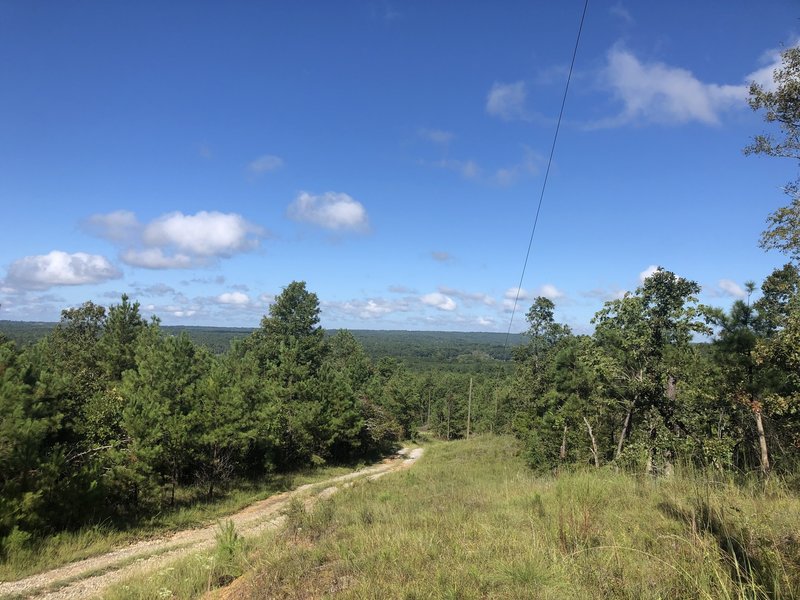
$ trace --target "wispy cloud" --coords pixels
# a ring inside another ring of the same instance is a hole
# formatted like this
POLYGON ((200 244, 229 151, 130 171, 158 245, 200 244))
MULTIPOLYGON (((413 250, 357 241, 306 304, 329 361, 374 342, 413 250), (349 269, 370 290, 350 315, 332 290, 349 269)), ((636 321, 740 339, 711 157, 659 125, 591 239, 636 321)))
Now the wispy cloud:
POLYGON ((642 283, 651 276, 660 268, 656 265, 650 265, 643 270, 643 271, 639 273, 639 281, 642 283))
POLYGON ((747 293, 744 288, 734 281, 729 279, 722 279, 717 283, 724 296, 735 297, 733 298, 742 299, 746 297, 747 293))
POLYGON ((444 251, 431 251, 430 255, 433 260, 437 262, 444 263, 448 263, 454 261, 455 257, 451 253, 444 251))
POLYGON ((110 240, 114 242, 127 242, 137 238, 141 230, 141 225, 133 212, 124 210, 119 210, 105 214, 96 214, 91 216, 81 223, 81 227, 87 232, 92 235, 110 240))
POLYGON ((631 14, 625 7, 621 2, 617 2, 609 8, 609 13, 623 21, 625 24, 630 25, 634 24, 634 20, 631 14))
POLYGON ((256 176, 279 169, 284 166, 284 161, 280 156, 266 154, 268 155, 263 155, 250 162, 247 167, 250 173, 256 176))
POLYGON ((315 195, 305 192, 300 192, 296 198, 288 207, 287 214, 291 219, 335 231, 342 231, 365 232, 369 230, 369 222, 366 210, 364 206, 346 193, 331 192, 315 195))
POLYGON ((97 283, 119 278, 123 274, 104 256, 80 252, 72 253, 55 250, 45 255, 26 256, 10 264, 3 286, 14 289, 31 290, 43 290, 56 286, 70 286, 97 283))
POLYGON ((492 86, 487 96, 486 105, 486 112, 490 115, 507 121, 516 120, 529 120, 530 116, 526 107, 527 93, 525 81, 518 81, 513 83, 503 83, 495 82, 492 86))
POLYGON ((496 300, 487 294, 479 292, 469 292, 445 286, 439 286, 438 291, 446 296, 457 298, 464 302, 468 306, 475 304, 482 304, 488 306, 493 306, 496 300))
POLYGON ((444 158, 433 161, 420 160, 421 164, 455 172, 461 175, 464 179, 481 183, 505 186, 512 185, 523 178, 538 175, 543 158, 528 146, 522 145, 522 158, 517 162, 506 166, 502 166, 492 169, 483 167, 474 159, 467 160, 452 158, 444 158))
POLYGON ((605 289, 607 288, 595 288, 591 290, 580 292, 580 295, 586 298, 598 299, 604 302, 614 300, 622 299, 626 295, 626 290, 615 288, 605 289))
POLYGON ((522 177, 539 175, 539 165, 543 162, 543 158, 537 153, 533 151, 530 147, 523 145, 523 158, 517 163, 508 167, 499 168, 495 173, 494 178, 497 184, 504 186, 508 186, 513 184, 522 177))
POLYGON ((444 130, 422 128, 418 130, 418 135, 422 138, 433 143, 443 145, 447 145, 454 139, 455 135, 451 132, 444 130))
POLYGON ((476 161, 471 159, 468 160, 445 158, 433 161, 420 161, 421 164, 455 172, 461 175, 465 179, 472 180, 476 180, 482 175, 483 170, 476 161))
POLYGON ((394 300, 389 300, 382 298, 368 298, 364 299, 356 299, 345 301, 323 301, 321 305, 323 313, 345 318, 355 318, 369 320, 379 319, 390 314, 398 312, 405 312, 410 310, 410 305, 408 301, 404 299, 394 300))
POLYGON ((150 296, 164 296, 177 293, 175 289, 163 283, 158 283, 147 286, 136 286, 139 294, 150 296))
POLYGON ((780 64, 780 51, 771 49, 762 59, 766 64, 757 70, 746 75, 740 83, 730 84, 721 84, 702 81, 689 70, 659 62, 642 60, 631 51, 618 44, 608 50, 605 67, 600 72, 599 83, 613 95, 622 105, 622 110, 616 115, 596 121, 589 127, 614 127, 623 125, 651 123, 665 125, 673 125, 697 122, 708 125, 718 125, 725 111, 737 108, 746 108, 749 84, 754 81, 770 89, 774 84, 772 80, 774 71, 780 64))
POLYGON ((517 311, 520 311, 522 307, 520 303, 524 303, 532 301, 539 297, 544 297, 556 303, 562 303, 567 300, 566 294, 551 283, 546 283, 534 289, 529 289, 513 287, 506 290, 502 305, 502 310, 507 313, 513 310, 515 298, 518 298, 517 311))
POLYGON ((390 293, 401 294, 416 294, 417 292, 416 290, 407 286, 401 285, 391 285, 387 288, 390 293))

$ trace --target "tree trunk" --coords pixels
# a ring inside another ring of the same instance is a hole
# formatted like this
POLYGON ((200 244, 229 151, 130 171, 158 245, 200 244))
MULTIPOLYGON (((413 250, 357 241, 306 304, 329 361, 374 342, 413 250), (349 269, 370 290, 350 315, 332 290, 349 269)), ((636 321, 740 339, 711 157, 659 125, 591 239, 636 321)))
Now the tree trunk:
POLYGON ((565 424, 563 431, 562 439, 562 443, 560 448, 559 457, 562 461, 566 459, 566 437, 568 428, 565 424))
POLYGON ((623 445, 629 428, 633 410, 634 403, 632 402, 627 412, 618 442, 615 457, 617 460, 621 455, 623 445))
POLYGON ((646 465, 646 474, 651 476, 654 472, 654 454, 655 448, 656 428, 651 426, 650 433, 650 443, 648 451, 648 457, 646 465))
POLYGON ((767 443, 763 424, 761 410, 757 409, 753 411, 756 424, 759 441, 760 451, 761 470, 765 475, 769 473, 770 467, 767 447, 767 443))
POLYGON ((596 442, 595 438, 593 434, 592 428, 589 422, 584 415, 583 419, 587 427, 591 442, 591 451, 593 456, 595 467, 598 468, 600 467, 596 442))
MULTIPOLYGON (((669 375, 667 379, 666 392, 666 396, 670 404, 668 408, 670 411, 675 410, 675 406, 677 398, 677 382, 674 375, 669 375)), ((671 449, 665 452, 665 459, 663 471, 663 474, 668 477, 673 475, 674 471, 671 449)), ((677 427, 673 424, 673 431, 677 433, 677 427)))

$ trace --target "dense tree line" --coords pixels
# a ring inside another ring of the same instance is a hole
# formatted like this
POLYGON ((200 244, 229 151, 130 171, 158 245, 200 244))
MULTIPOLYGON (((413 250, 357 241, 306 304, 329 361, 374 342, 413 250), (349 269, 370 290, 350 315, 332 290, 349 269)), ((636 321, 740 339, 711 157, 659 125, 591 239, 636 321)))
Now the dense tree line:
POLYGON ((793 358, 799 346, 787 340, 792 322, 800 316, 797 267, 790 263, 766 278, 759 301, 737 300, 728 312, 697 304, 698 285, 659 267, 641 286, 621 299, 608 302, 594 317, 595 331, 592 336, 576 336, 553 319, 553 303, 539 297, 528 314, 530 343, 515 354, 518 365, 511 392, 514 409, 510 428, 523 439, 532 464, 546 469, 568 462, 598 465, 612 463, 652 473, 671 473, 676 460, 723 469, 796 472, 800 442, 800 382, 793 358), (711 341, 698 343, 698 336, 711 341))
POLYGON ((61 321, 44 340, 21 349, 6 339, 0 339, 0 537, 46 533, 107 519, 133 519, 173 505, 179 486, 201 487, 209 498, 233 479, 261 477, 307 465, 346 461, 383 454, 407 434, 412 424, 404 411, 414 403, 405 372, 395 363, 373 365, 354 338, 345 330, 326 340, 319 322, 319 301, 300 281, 287 285, 262 321, 260 328, 219 357, 192 342, 186 334, 165 335, 157 319, 147 322, 140 316, 138 304, 123 296, 120 303, 107 309, 89 302, 63 311, 61 321))
MULTIPOLYGON (((770 215, 760 246, 782 251, 790 261, 770 274, 762 283, 760 299, 750 302, 756 284, 747 283, 747 298, 737 300, 727 312, 698 304, 699 285, 660 268, 634 292, 606 304, 594 317, 595 329, 593 336, 575 336, 553 320, 553 303, 539 297, 529 313, 529 344, 515 355, 519 366, 512 390, 514 409, 511 427, 524 441, 533 464, 548 467, 568 460, 597 465, 609 462, 631 465, 647 471, 669 473, 677 459, 716 467, 796 474, 800 465, 800 242, 800 184, 797 179, 784 187, 792 202, 770 215)), ((766 89, 754 83, 750 90, 750 106, 764 113, 765 121, 779 126, 780 138, 760 134, 744 152, 800 160, 800 48, 793 47, 782 52, 782 66, 774 72, 774 87, 766 89)))

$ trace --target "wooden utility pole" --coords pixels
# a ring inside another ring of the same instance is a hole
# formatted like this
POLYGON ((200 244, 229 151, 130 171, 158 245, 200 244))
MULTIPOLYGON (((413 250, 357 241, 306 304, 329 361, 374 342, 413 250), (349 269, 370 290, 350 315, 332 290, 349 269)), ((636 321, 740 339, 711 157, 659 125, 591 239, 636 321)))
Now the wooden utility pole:
POLYGON ((428 400, 427 415, 427 416, 426 426, 429 427, 430 425, 431 407, 431 392, 429 388, 428 400))
POLYGON ((451 402, 451 398, 449 394, 448 393, 447 406, 447 438, 446 438, 449 442, 450 436, 450 422, 451 402))
POLYGON ((467 440, 470 436, 471 414, 472 389, 473 383, 473 379, 474 378, 470 377, 469 393, 468 400, 468 404, 467 425, 466 434, 467 440))

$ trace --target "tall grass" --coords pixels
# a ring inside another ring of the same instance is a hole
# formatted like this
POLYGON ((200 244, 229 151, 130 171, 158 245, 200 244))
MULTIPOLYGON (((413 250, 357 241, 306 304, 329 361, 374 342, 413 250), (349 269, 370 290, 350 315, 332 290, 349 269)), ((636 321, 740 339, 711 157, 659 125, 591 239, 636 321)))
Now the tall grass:
MULTIPOLYGON (((800 500, 785 491, 779 483, 746 485, 698 472, 684 472, 668 479, 637 477, 608 469, 568 470, 552 476, 536 476, 526 467, 512 438, 486 436, 464 441, 432 445, 413 469, 344 490, 308 513, 300 504, 289 509, 286 529, 249 542, 244 552, 252 570, 212 597, 241 599, 250 598, 504 598, 800 598, 800 500)), ((178 589, 177 578, 151 581, 171 591, 178 589)), ((148 597, 144 590, 129 586, 125 598, 148 597)))

